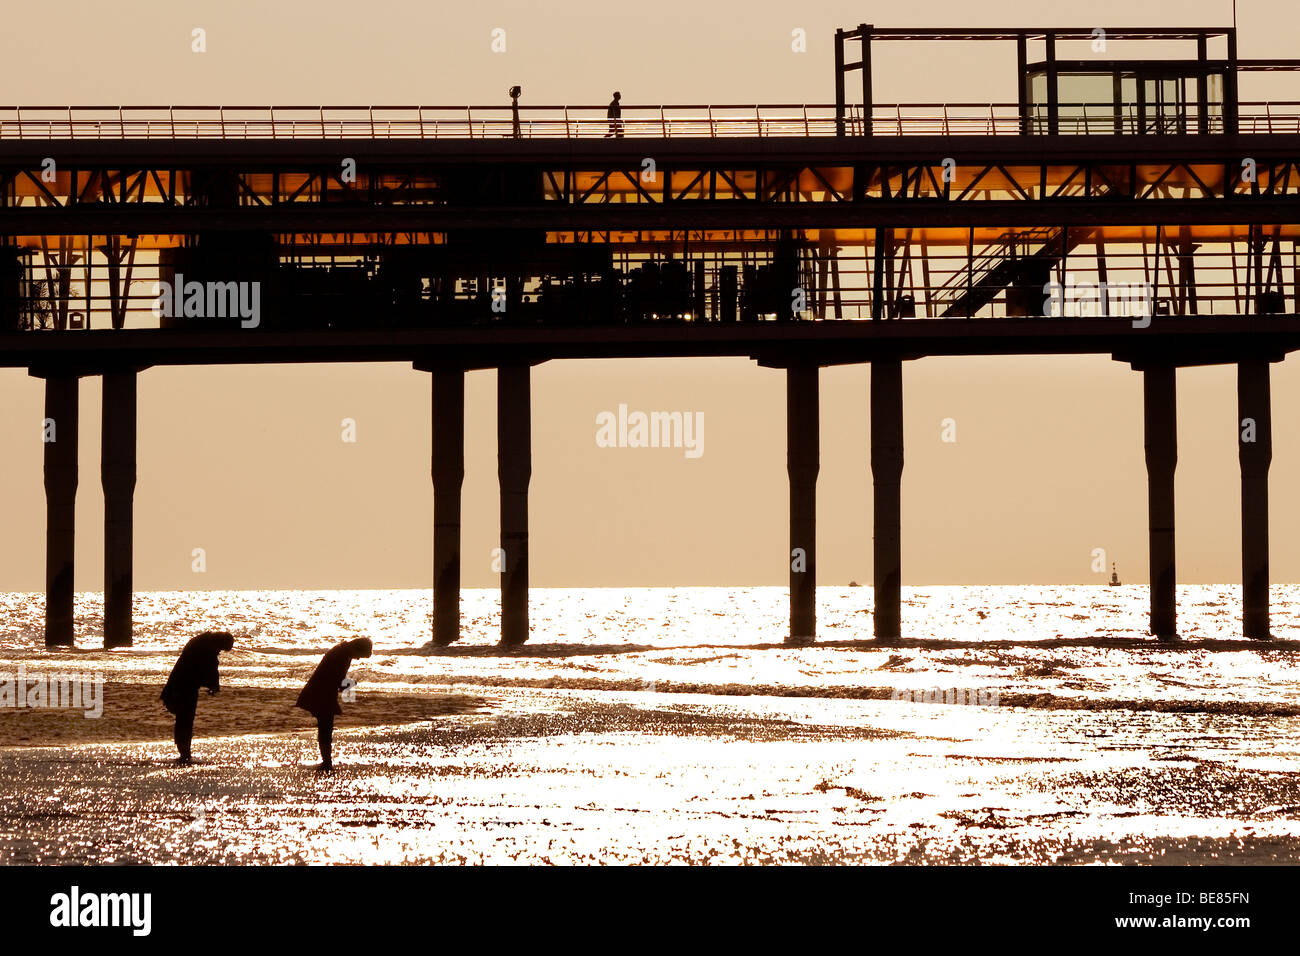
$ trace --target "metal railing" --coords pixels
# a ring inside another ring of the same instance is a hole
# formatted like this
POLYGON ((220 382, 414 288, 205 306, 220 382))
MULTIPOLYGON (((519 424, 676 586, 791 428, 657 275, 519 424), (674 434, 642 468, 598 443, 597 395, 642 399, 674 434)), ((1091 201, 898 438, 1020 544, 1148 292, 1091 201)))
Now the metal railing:
MULTIPOLYGON (((510 106, 344 107, 316 106, 158 106, 150 107, 42 106, 0 107, 0 139, 487 139, 791 137, 826 136, 863 134, 863 108, 850 105, 841 123, 832 104, 624 106, 621 117, 611 120, 603 107, 542 106, 520 107, 517 119, 510 106)), ((1022 121, 1017 103, 960 104, 917 104, 874 105, 870 122, 873 135, 1019 135, 1022 121)), ((1130 105, 1117 117, 1112 106, 1101 104, 1061 104, 1059 127, 1063 134, 1135 133, 1149 131, 1130 105)), ((1244 133, 1300 133, 1300 101, 1241 103, 1238 129, 1244 133)), ((1160 126, 1174 121, 1194 133, 1195 116, 1158 117, 1160 126)), ((1033 132, 1045 132, 1046 121, 1036 110, 1027 118, 1033 132)), ((1206 117, 1212 132, 1222 130, 1221 114, 1206 117)))
MULTIPOLYGON (((703 322, 822 318, 827 320, 924 319, 1042 318, 1051 300, 1056 315, 1080 319, 1131 316, 1144 307, 1161 316, 1293 315, 1300 311, 1300 282, 1289 269, 1262 275, 1250 266, 1254 241, 1246 236, 1203 242, 1192 255, 1196 284, 1181 287, 1174 276, 1178 252, 1148 240, 1107 245, 1103 270, 1091 242, 1063 252, 1057 231, 1034 228, 1009 234, 976 251, 958 240, 924 246, 924 270, 892 272, 878 296, 874 249, 832 255, 809 244, 800 248, 797 259, 779 262, 774 245, 761 254, 750 248, 694 255, 611 252, 597 267, 593 259, 555 257, 549 267, 532 266, 510 284, 497 264, 497 277, 466 276, 467 267, 386 253, 334 255, 329 244, 288 246, 251 281, 208 284, 200 312, 218 302, 216 326, 240 327, 240 314, 254 285, 265 316, 258 330, 417 327, 522 321, 606 325, 667 319, 703 322), (1025 263, 1039 251, 1040 271, 994 272, 1014 246, 1025 263), (796 287, 807 291, 798 313, 787 290, 796 287), (507 312, 494 308, 497 289, 508 296, 507 312)), ((183 316, 172 309, 177 271, 193 279, 200 256, 166 260, 158 251, 141 251, 128 273, 119 268, 116 281, 105 252, 83 246, 69 252, 24 251, 9 315, 0 315, 0 332, 111 329, 115 321, 130 329, 216 327, 202 315, 183 316)), ((1290 258, 1292 238, 1278 252, 1290 258)))

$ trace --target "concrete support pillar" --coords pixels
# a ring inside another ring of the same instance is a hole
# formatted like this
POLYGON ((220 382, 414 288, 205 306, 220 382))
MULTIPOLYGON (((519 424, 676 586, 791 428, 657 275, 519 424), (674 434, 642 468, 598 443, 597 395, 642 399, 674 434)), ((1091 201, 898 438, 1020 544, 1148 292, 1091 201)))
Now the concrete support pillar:
POLYGON ((509 646, 525 644, 529 636, 528 597, 528 489, 531 473, 530 367, 526 364, 498 368, 498 468, 500 488, 500 550, 502 615, 501 620, 501 644, 509 646))
POLYGON ((43 424, 44 458, 44 480, 47 508, 46 537, 46 583, 45 642, 47 647, 74 645, 74 591, 75 501, 78 482, 78 406, 79 380, 76 374, 45 374, 45 420, 43 424))
POLYGON ((1175 475, 1177 449, 1175 366, 1148 367, 1143 371, 1144 403, 1145 455, 1148 475, 1149 524, 1150 628, 1152 634, 1163 640, 1176 640, 1175 549, 1175 475))
POLYGON ((815 365, 792 367, 787 370, 787 467, 790 489, 790 627, 787 643, 810 643, 816 638, 816 487, 819 468, 819 368, 815 365))
POLYGON ((1270 363, 1264 359, 1248 359, 1239 363, 1237 380, 1241 485, 1243 616, 1243 633, 1247 638, 1267 639, 1271 637, 1269 615, 1269 580, 1268 475, 1272 454, 1270 378, 1270 363))
POLYGON ((434 568, 433 639, 438 646, 447 646, 458 639, 460 618, 461 548, 461 495, 464 473, 464 369, 432 370, 432 478, 434 490, 434 568))
POLYGON ((875 635, 876 639, 893 639, 901 636, 901 476, 903 468, 903 406, 901 360, 897 358, 878 358, 871 361, 870 435, 874 498, 873 514, 875 635))
POLYGON ((101 478, 105 497, 105 527, 104 646, 108 648, 132 645, 133 564, 133 497, 136 479, 136 372, 133 368, 104 372, 103 379, 101 478))

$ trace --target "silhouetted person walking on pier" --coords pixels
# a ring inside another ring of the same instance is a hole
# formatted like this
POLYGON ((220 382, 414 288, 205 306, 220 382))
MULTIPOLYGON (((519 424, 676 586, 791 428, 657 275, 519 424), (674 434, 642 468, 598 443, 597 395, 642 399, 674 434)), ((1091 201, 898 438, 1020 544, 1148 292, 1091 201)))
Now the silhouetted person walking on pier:
POLYGON ((607 109, 607 117, 609 121, 609 130, 605 138, 623 138, 623 123, 621 119, 621 92, 615 91, 612 99, 607 109))
POLYGON ((191 762, 191 743, 199 689, 206 686, 212 696, 219 692, 218 656, 220 652, 231 650, 233 646, 233 636, 225 632, 205 632, 188 641, 177 660, 163 689, 160 697, 167 709, 175 715, 174 740, 179 753, 178 762, 184 764, 191 762))
POLYGON ((332 769, 332 733, 335 716, 342 714, 338 699, 339 692, 344 689, 344 679, 353 660, 357 658, 369 658, 372 654, 372 642, 364 637, 340 643, 329 650, 323 657, 298 697, 295 705, 310 712, 317 719, 318 739, 322 760, 319 769, 327 771, 332 769))
POLYGON ((511 87, 508 93, 512 100, 512 108, 513 138, 521 138, 521 126, 519 110, 519 98, 521 94, 521 87, 517 85, 511 87))

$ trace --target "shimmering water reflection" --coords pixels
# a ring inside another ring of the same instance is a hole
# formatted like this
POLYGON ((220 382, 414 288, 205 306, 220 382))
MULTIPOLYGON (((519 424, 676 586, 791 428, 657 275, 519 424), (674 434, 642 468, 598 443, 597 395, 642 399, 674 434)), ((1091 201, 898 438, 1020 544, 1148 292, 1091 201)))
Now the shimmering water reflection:
MULTIPOLYGON (((80 665, 104 670, 146 707, 184 638, 205 627, 231 629, 240 641, 223 665, 226 693, 201 707, 199 725, 244 694, 245 721, 257 723, 255 687, 270 702, 299 684, 324 648, 346 637, 369 636, 377 653, 356 670, 363 707, 380 716, 401 697, 405 723, 339 731, 335 775, 317 776, 311 731, 224 726, 200 741, 198 765, 174 769, 167 743, 103 743, 0 750, 0 858, 7 862, 1127 862, 1300 861, 1300 671, 1291 641, 1256 644, 1237 638, 1236 588, 1180 588, 1182 644, 1162 647, 1146 637, 1143 588, 917 588, 906 593, 907 640, 886 647, 870 643, 870 589, 820 589, 821 644, 782 647, 787 610, 784 589, 535 590, 533 644, 509 654, 496 648, 496 591, 466 594, 466 640, 445 652, 428 649, 429 599, 425 591, 159 593, 139 596, 137 647, 109 653, 93 649, 98 596, 81 596, 78 651, 48 654, 40 646, 41 602, 28 595, 1 595, 0 668, 80 665), (998 706, 959 706, 894 699, 920 689, 977 687, 997 692, 998 706)), ((1298 589, 1274 588, 1275 634, 1294 634, 1298 589)))

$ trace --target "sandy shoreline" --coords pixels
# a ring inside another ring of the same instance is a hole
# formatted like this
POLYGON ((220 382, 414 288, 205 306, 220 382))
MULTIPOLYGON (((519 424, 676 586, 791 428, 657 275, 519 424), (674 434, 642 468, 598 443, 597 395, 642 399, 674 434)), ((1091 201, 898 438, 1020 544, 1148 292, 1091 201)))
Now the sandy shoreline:
POLYGON ((58 653, 25 647, 10 654, 8 672, 104 674, 103 716, 0 706, 0 863, 156 864, 405 863, 801 863, 1300 864, 1300 644, 1199 641, 1168 647, 1117 639, 984 643, 912 640, 883 646, 847 640, 800 648, 760 641, 728 645, 674 637, 663 642, 544 643, 513 649, 467 644, 444 649, 384 646, 354 672, 359 684, 336 727, 334 774, 320 775, 313 719, 292 705, 326 641, 242 642, 222 658, 223 693, 199 698, 193 767, 175 766, 171 717, 157 697, 177 652, 172 647, 58 653), (943 703, 948 688, 996 695, 987 705, 943 703))
MULTIPOLYGON (((103 683, 103 712, 99 718, 86 717, 83 710, 48 708, 0 708, 0 747, 61 747, 97 743, 171 741, 174 719, 158 698, 158 684, 115 681, 103 683)), ((315 729, 315 718, 294 706, 297 688, 272 688, 226 683, 218 695, 200 694, 195 724, 195 750, 201 752, 203 739, 238 735, 289 733, 315 729)), ((343 714, 336 722, 337 729, 427 721, 439 716, 474 712, 483 705, 480 697, 444 693, 415 694, 369 687, 352 702, 343 704, 343 714)))
POLYGON ((134 741, 112 741, 72 744, 52 738, 51 720, 95 724, 80 717, 38 717, 46 745, 0 747, 0 863, 1062 863, 1300 863, 1300 719, 1201 715, 919 705, 902 701, 741 697, 511 688, 492 691, 490 699, 399 692, 359 694, 336 736, 336 773, 319 775, 310 718, 288 711, 293 691, 232 686, 200 703, 196 765, 178 769, 152 684, 119 691, 118 704, 153 713, 134 741), (255 718, 266 735, 250 736, 255 718))
MULTIPOLYGON (((392 695, 350 708, 355 722, 335 736, 335 774, 315 774, 315 741, 300 720, 286 734, 206 737, 193 767, 174 767, 170 743, 128 743, 0 748, 0 861, 91 864, 285 864, 289 862, 533 862, 699 862, 837 864, 848 862, 1047 862, 1051 864, 1275 864, 1300 862, 1300 760, 1293 747, 1277 747, 1297 730, 1295 718, 1221 717, 1216 741, 1197 718, 1182 714, 1141 714, 914 705, 901 702, 622 695, 522 690, 501 693, 480 709, 411 695, 408 714, 444 713, 401 726, 359 726, 369 715, 394 714, 392 695)), ((266 713, 284 697, 249 695, 247 705, 266 713)))

